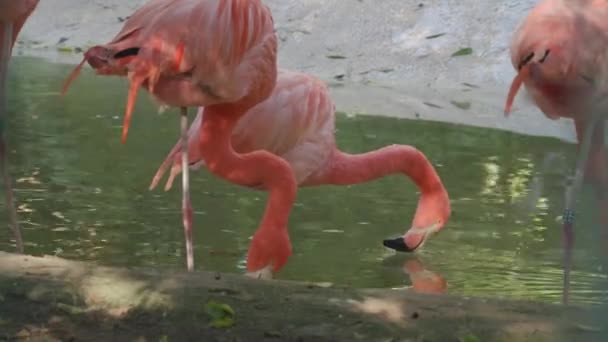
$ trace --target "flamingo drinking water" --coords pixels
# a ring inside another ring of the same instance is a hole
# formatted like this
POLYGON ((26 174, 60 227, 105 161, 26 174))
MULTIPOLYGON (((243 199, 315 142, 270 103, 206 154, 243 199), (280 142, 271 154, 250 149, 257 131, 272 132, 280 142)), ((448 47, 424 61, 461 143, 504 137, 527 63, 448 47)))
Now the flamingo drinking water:
MULTIPOLYGON (((346 185, 362 183, 393 174, 405 175, 412 179, 421 191, 420 199, 411 227, 403 237, 384 241, 385 246, 402 251, 412 251, 422 245, 429 236, 443 228, 450 215, 450 206, 448 194, 434 168, 422 152, 412 146, 393 145, 362 154, 351 154, 340 151, 335 145, 335 107, 327 87, 321 80, 307 74, 280 69, 275 87, 271 96, 248 111, 236 125, 231 136, 231 144, 238 153, 247 153, 257 150, 265 150, 286 160, 292 169, 299 186, 335 185, 346 185)), ((200 143, 200 126, 206 119, 207 112, 201 107, 189 130, 188 147, 189 166, 207 165, 201 153, 200 143)), ((182 171, 181 159, 182 142, 178 141, 164 161, 154 177, 150 189, 155 188, 167 169, 172 168, 164 190, 170 190, 174 177, 182 171)))
POLYGON ((6 88, 8 63, 17 37, 26 21, 37 6, 39 0, 0 0, 0 169, 5 187, 5 195, 11 227, 16 243, 18 252, 23 252, 23 244, 21 232, 17 220, 16 210, 13 196, 12 181, 7 166, 7 152, 4 134, 4 130, 6 123, 6 88))
MULTIPOLYGON (((276 87, 276 37, 270 12, 259 0, 156 0, 150 2, 132 15, 118 35, 109 44, 94 47, 85 52, 85 59, 99 74, 129 76, 131 83, 123 133, 125 139, 137 89, 143 85, 161 103, 180 107, 195 106, 202 107, 191 142, 196 148, 188 148, 186 120, 182 120, 181 169, 187 174, 189 153, 195 153, 211 172, 231 182, 244 186, 264 189, 270 194, 261 224, 253 238, 247 259, 247 269, 250 274, 270 274, 281 269, 292 252, 287 230, 288 218, 296 197, 297 185, 348 184, 364 182, 392 173, 405 173, 414 179, 423 192, 412 228, 404 237, 384 242, 395 249, 412 250, 420 246, 430 234, 442 228, 450 213, 448 195, 435 171, 422 153, 411 147, 396 145, 362 155, 351 155, 338 151, 333 144, 333 106, 325 88, 318 81, 304 75, 292 73, 282 73, 280 87, 276 87), (269 96, 274 89, 282 95, 269 102, 271 110, 249 111, 269 96), (232 136, 244 134, 250 141, 235 141, 232 136), (260 133, 270 141, 251 136, 252 132, 260 133), (277 101, 285 106, 285 111, 276 110, 277 101), (284 150, 269 150, 264 147, 279 146, 284 150), (293 106, 307 108, 303 112, 293 106), (282 131, 291 133, 277 136, 282 131), (270 139, 278 139, 276 144, 270 139)), ((188 268, 192 269, 191 215, 186 176, 183 180, 184 191, 183 210, 188 256, 188 268)), ((82 62, 68 80, 73 79, 80 68, 82 62)))

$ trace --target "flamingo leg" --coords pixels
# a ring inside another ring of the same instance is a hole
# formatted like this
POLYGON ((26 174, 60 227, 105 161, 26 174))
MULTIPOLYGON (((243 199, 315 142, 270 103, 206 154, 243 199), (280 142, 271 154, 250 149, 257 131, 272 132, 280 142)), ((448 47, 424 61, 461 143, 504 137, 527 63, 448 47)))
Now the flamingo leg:
POLYGON ((181 142, 182 184, 182 213, 186 246, 187 268, 188 271, 192 271, 194 266, 192 234, 192 208, 190 199, 189 182, 188 153, 188 111, 187 107, 181 107, 180 125, 181 133, 181 142))
POLYGON ((581 186, 583 182, 585 172, 585 168, 588 162, 593 134, 597 123, 600 118, 598 115, 592 115, 583 131, 582 139, 580 142, 579 155, 577 159, 576 167, 573 181, 566 191, 565 200, 565 207, 563 215, 563 232, 565 249, 564 256, 564 267, 563 290, 562 302, 568 305, 569 295, 570 276, 572 257, 572 250, 574 242, 574 235, 573 228, 575 212, 574 207, 576 196, 580 191, 581 186))
POLYGON ((7 103, 6 92, 8 62, 11 54, 13 35, 13 27, 12 23, 0 23, 3 27, 3 37, 0 37, 0 119, 0 169, 5 187, 5 191, 6 203, 9 216, 9 224, 16 242, 16 246, 19 253, 24 253, 23 241, 20 228, 17 221, 17 214, 14 199, 12 185, 12 180, 8 171, 8 163, 7 152, 4 134, 4 128, 7 119, 6 110, 7 103))

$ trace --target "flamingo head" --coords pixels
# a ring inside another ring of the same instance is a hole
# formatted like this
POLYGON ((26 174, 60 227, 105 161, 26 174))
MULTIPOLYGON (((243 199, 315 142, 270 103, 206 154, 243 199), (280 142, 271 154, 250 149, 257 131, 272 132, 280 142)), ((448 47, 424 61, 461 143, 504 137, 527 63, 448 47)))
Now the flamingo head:
POLYGON ((583 50, 580 37, 583 33, 583 26, 579 13, 569 8, 553 7, 548 4, 538 8, 536 13, 531 13, 522 23, 514 34, 510 49, 511 63, 517 73, 511 84, 504 111, 506 117, 510 113, 514 99, 522 85, 541 91, 544 95, 560 97, 568 95, 568 87, 574 85, 583 80, 578 73, 582 56, 591 48, 586 41, 583 50))
POLYGON ((512 81, 506 102, 504 112, 506 117, 510 114, 515 97, 523 84, 539 89, 555 89, 566 84, 575 73, 571 58, 572 54, 559 45, 542 45, 534 49, 529 49, 518 58, 516 66, 518 72, 512 81))
POLYGON ((127 65, 139 52, 139 48, 135 47, 129 48, 116 52, 109 48, 102 46, 95 46, 84 52, 84 58, 93 69, 95 69, 97 74, 107 74, 126 75, 128 71, 127 65))
POLYGON ((423 192, 420 198, 414 219, 411 227, 404 236, 393 239, 384 240, 383 244, 387 247, 402 252, 412 252, 422 247, 427 240, 434 234, 440 231, 446 224, 451 214, 451 208, 448 194, 442 184, 435 190, 423 192))
POLYGON ((138 54, 140 48, 130 48, 116 52, 104 46, 94 46, 85 51, 83 59, 74 69, 65 81, 62 92, 62 96, 66 93, 68 88, 71 83, 79 74, 85 62, 86 62, 94 69, 97 74, 104 75, 127 75, 129 62, 138 54))

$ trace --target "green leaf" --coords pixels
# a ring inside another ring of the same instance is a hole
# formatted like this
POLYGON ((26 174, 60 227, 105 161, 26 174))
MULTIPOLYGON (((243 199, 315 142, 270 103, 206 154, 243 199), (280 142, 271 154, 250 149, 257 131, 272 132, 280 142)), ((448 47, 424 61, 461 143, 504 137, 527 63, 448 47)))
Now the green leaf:
POLYGON ((478 337, 473 334, 469 334, 459 338, 459 342, 481 342, 481 341, 478 337))
POLYGON ((575 327, 582 331, 595 332, 601 332, 601 329, 592 326, 584 325, 576 322, 575 327))
POLYGON ((471 102, 467 101, 460 101, 452 100, 451 103, 452 104, 456 107, 461 109, 466 110, 470 109, 471 105, 471 102))
POLYGON ((206 305, 205 311, 211 319, 210 327, 219 328, 227 328, 233 326, 235 322, 235 312, 228 304, 220 303, 213 301, 209 301, 206 305))
POLYGON ((452 54, 452 57, 459 56, 469 55, 472 54, 473 50, 472 48, 468 47, 464 48, 462 48, 452 54))
POLYGON ((56 307, 61 310, 69 314, 74 315, 79 315, 85 313, 86 311, 85 309, 81 308, 75 306, 62 303, 56 303, 56 307))
POLYGON ((59 47, 56 49, 60 52, 73 52, 73 48, 69 47, 59 47))

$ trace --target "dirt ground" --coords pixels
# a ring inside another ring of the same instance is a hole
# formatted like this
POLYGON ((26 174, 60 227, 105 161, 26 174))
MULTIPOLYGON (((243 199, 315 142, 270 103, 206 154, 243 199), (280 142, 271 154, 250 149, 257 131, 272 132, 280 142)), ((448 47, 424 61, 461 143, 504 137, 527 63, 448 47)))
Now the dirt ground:
POLYGON ((461 342, 494 341, 605 341, 608 336, 604 326, 592 322, 599 314, 595 309, 534 303, 493 300, 469 299, 443 295, 424 295, 402 290, 354 289, 321 284, 258 280, 236 275, 202 272, 187 273, 164 270, 111 268, 53 257, 34 257, 0 252, 0 340, 47 341, 374 341, 456 341, 461 342), (210 301, 229 305, 234 312, 229 317, 234 324, 228 327, 209 326, 218 319, 208 312, 210 301))

